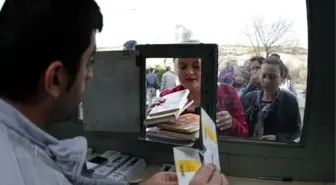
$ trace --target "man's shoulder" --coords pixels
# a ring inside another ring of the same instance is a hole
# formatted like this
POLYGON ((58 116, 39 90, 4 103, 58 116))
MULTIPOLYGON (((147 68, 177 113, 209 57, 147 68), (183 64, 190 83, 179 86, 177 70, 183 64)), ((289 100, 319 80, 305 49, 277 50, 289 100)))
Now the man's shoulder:
POLYGON ((168 75, 168 72, 165 72, 161 75, 164 76, 168 75))
POLYGON ((1 171, 0 175, 1 183, 13 185, 16 184, 20 185, 25 184, 25 182, 22 176, 21 172, 28 170, 29 169, 22 169, 19 163, 19 159, 16 154, 14 148, 19 147, 20 143, 15 143, 12 139, 10 135, 11 135, 11 130, 7 127, 4 124, 0 123, 0 158, 1 168, 0 166, 1 171))
POLYGON ((172 72, 168 72, 163 75, 170 79, 175 79, 176 77, 172 72))
POLYGON ((63 174, 45 162, 42 150, 37 146, 33 144, 28 140, 4 125, 0 123, 0 162, 1 166, 0 168, 1 172, 0 174, 1 184, 16 185, 45 184, 50 184, 50 182, 59 182, 66 185, 70 184, 63 174))
POLYGON ((247 93, 243 96, 241 98, 242 103, 246 103, 251 102, 254 98, 255 100, 255 98, 259 92, 259 90, 255 90, 247 93))
POLYGON ((170 75, 172 76, 174 76, 176 75, 172 72, 170 71, 166 73, 170 75))
MULTIPOLYGON (((20 144, 19 140, 13 140, 13 133, 11 129, 10 129, 5 125, 1 123, 0 124, 0 153, 2 157, 0 157, 0 161, 3 160, 4 160, 5 163, 15 161, 15 156, 14 147, 19 147, 21 143, 20 144), (5 161, 4 159, 5 157, 5 161)), ((3 163, 2 164, 3 166, 3 163)))

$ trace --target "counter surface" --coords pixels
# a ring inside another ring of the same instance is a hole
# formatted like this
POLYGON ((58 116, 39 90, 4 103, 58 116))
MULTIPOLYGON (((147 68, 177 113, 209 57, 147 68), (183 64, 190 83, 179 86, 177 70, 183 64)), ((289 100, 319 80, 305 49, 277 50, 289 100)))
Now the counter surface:
MULTIPOLYGON (((331 183, 317 182, 311 182, 295 181, 291 182, 275 181, 256 179, 254 178, 250 178, 236 177, 229 176, 227 177, 230 184, 231 185, 336 185, 335 181, 331 183)), ((156 165, 149 165, 146 169, 142 171, 138 174, 133 177, 134 178, 128 179, 128 180, 132 182, 141 181, 150 177, 156 173, 160 171, 160 166, 156 165)), ((86 158, 90 159, 96 156, 98 156, 98 154, 91 154, 86 158)))

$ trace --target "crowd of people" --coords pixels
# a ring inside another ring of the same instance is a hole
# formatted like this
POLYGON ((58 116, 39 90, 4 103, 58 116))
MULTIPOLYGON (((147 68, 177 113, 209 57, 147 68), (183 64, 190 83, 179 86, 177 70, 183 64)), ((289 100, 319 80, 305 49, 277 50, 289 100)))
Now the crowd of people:
POLYGON ((177 80, 176 76, 173 71, 172 71, 170 66, 167 66, 164 73, 162 75, 160 80, 158 76, 155 72, 154 68, 150 67, 147 71, 146 79, 147 99, 149 105, 157 98, 158 90, 162 91, 173 88, 177 85, 177 80))
MULTIPOLYGON (((253 57, 242 66, 234 66, 229 63, 226 66, 219 74, 218 78, 217 97, 217 107, 216 122, 219 135, 274 141, 292 142, 297 140, 301 134, 301 119, 299 107, 295 89, 288 73, 288 69, 278 54, 275 53, 266 58, 259 56, 253 57)), ((201 85, 201 60, 196 58, 180 58, 175 60, 177 63, 177 78, 181 84, 172 88, 164 89, 160 92, 158 100, 149 102, 149 108, 164 102, 164 96, 168 94, 186 89, 190 90, 189 100, 195 101, 185 112, 197 113, 200 102, 201 95, 200 91, 201 85)), ((149 82, 147 77, 147 84, 149 82)))
MULTIPOLYGON (((257 89, 261 89, 260 80, 259 82, 260 71, 261 65, 265 58, 260 56, 255 56, 245 62, 243 66, 235 66, 231 64, 233 63, 228 62, 225 68, 220 72, 219 77, 219 83, 226 83, 230 84, 236 88, 238 92, 239 96, 242 96, 249 92, 253 91, 257 89)), ((296 97, 297 93, 290 76, 289 71, 286 65, 281 61, 283 66, 283 75, 281 83, 279 87, 291 91, 296 97)), ((281 60, 280 55, 274 53, 270 56, 276 57, 281 60)))

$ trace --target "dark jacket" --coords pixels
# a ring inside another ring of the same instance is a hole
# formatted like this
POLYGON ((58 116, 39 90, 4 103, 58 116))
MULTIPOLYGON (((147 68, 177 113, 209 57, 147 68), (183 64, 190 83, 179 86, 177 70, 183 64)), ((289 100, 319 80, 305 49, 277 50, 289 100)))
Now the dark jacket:
POLYGON ((155 73, 151 72, 150 73, 146 75, 146 87, 149 88, 159 89, 159 85, 157 84, 159 84, 157 75, 155 73))
MULTIPOLYGON (((299 108, 297 100, 295 96, 290 92, 279 89, 279 93, 278 97, 275 101, 273 106, 272 111, 269 112, 268 117, 264 121, 264 135, 276 135, 277 140, 284 141, 292 141, 300 137, 301 131, 301 120, 299 108)), ((261 104, 262 90, 256 90, 248 93, 243 97, 241 99, 245 114, 245 119, 248 124, 249 133, 249 137, 253 136, 255 124, 257 123, 257 119, 259 112, 261 108, 261 104)))
POLYGON ((256 90, 261 90, 261 88, 260 84, 255 85, 249 84, 248 84, 244 89, 241 94, 240 97, 243 97, 247 94, 256 90))

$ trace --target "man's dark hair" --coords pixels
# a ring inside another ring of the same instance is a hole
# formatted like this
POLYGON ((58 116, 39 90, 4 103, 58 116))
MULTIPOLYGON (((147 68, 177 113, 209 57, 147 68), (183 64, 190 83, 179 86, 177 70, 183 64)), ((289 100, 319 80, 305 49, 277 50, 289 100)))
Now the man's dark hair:
POLYGON ((124 49, 127 50, 135 50, 135 46, 137 45, 137 41, 133 40, 130 40, 126 41, 123 45, 124 49))
POLYGON ((154 68, 150 67, 149 70, 149 72, 153 72, 154 70, 154 68))
POLYGON ((41 77, 51 63, 55 61, 61 61, 69 76, 69 85, 68 89, 70 89, 76 79, 77 74, 80 66, 81 57, 85 50, 89 47, 93 30, 101 31, 103 26, 103 18, 98 5, 94 0, 6 0, 0 12, 0 54, 1 58, 0 79, 0 95, 15 101, 22 102, 26 102, 36 97, 39 89, 38 85, 41 77))
POLYGON ((166 71, 170 71, 171 69, 171 67, 170 66, 166 66, 166 71))
POLYGON ((279 54, 275 53, 274 53, 270 55, 276 57, 280 59, 281 59, 279 54))
POLYGON ((270 56, 266 58, 263 63, 267 64, 276 65, 279 67, 281 77, 284 78, 285 78, 285 66, 284 64, 278 57, 274 56, 270 56))
POLYGON ((256 61, 261 65, 265 59, 264 57, 260 56, 255 56, 250 59, 250 63, 256 61))
POLYGON ((284 77, 284 79, 289 79, 290 80, 291 79, 291 75, 289 74, 289 70, 287 66, 283 63, 284 77))

